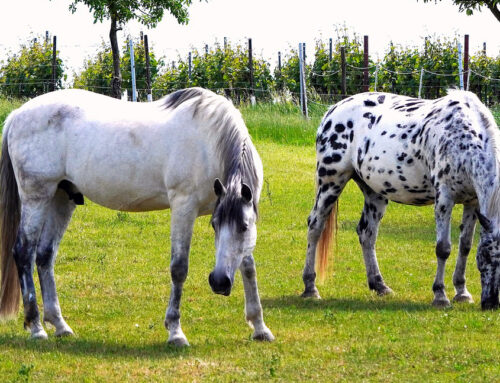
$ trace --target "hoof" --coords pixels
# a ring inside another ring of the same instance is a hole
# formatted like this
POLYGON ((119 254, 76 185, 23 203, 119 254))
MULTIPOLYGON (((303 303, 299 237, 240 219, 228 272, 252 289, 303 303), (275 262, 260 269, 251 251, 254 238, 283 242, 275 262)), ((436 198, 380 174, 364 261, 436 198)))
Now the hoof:
POLYGON ((384 286, 381 288, 376 290, 378 296, 394 295, 394 291, 389 287, 388 286, 384 286))
POLYGON ((58 337, 69 337, 74 336, 74 332, 69 328, 67 328, 65 329, 59 330, 55 332, 55 336, 58 337))
POLYGON ((432 301, 432 306, 438 308, 446 308, 451 307, 451 305, 450 301, 446 298, 441 298, 439 299, 434 299, 433 303, 432 301))
POLYGON ((465 293, 461 294, 457 294, 453 299, 454 302, 461 303, 474 303, 474 301, 470 293, 465 293))
POLYGON ((189 342, 188 342, 186 337, 176 336, 178 337, 169 338, 168 340, 168 344, 171 344, 177 347, 187 347, 189 346, 189 342))
POLYGON ((259 332, 255 332, 252 337, 254 340, 259 341, 267 341, 269 342, 274 341, 275 338, 274 337, 270 330, 266 328, 264 331, 259 332))
POLYGON ((482 301, 481 304, 481 308, 483 311, 488 310, 495 310, 499 309, 499 305, 498 298, 496 301, 490 300, 482 301))
POLYGON ((46 332, 42 329, 40 330, 35 332, 31 334, 31 339, 38 340, 44 340, 48 339, 48 336, 46 332))
POLYGON ((321 297, 319 294, 319 292, 315 286, 314 289, 310 290, 305 290, 301 295, 302 298, 306 298, 321 299, 321 297))

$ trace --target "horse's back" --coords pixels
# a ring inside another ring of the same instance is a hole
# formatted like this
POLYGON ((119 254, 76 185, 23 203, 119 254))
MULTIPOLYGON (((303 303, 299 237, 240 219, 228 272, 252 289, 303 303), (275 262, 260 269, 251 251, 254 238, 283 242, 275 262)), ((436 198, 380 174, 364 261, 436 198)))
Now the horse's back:
MULTIPOLYGON (((391 200, 403 203, 420 205, 432 203, 435 196, 434 179, 442 168, 450 172, 453 167, 459 171, 460 162, 464 162, 463 148, 480 144, 482 127, 478 120, 477 110, 481 104, 476 97, 467 92, 451 92, 448 96, 435 100, 425 100, 383 93, 364 93, 349 98, 333 106, 327 113, 318 130, 317 142, 318 160, 330 174, 348 172, 358 178, 376 192, 391 200), (464 139, 470 143, 464 146, 464 139)), ((457 189, 468 189, 464 185, 467 179, 460 179, 457 189)), ((466 198, 470 197, 470 190, 465 190, 466 198)))
POLYGON ((207 117, 197 116, 189 108, 193 106, 189 99, 174 108, 166 108, 161 101, 150 103, 129 103, 84 91, 66 90, 51 93, 31 100, 15 112, 15 117, 9 135, 9 146, 21 177, 30 176, 47 183, 56 183, 64 179, 74 184, 80 192, 97 203, 115 209, 136 211, 161 209, 170 207, 169 193, 175 189, 198 198, 202 205, 211 205, 213 180, 220 175, 220 164, 215 152, 213 139, 206 130, 207 117))

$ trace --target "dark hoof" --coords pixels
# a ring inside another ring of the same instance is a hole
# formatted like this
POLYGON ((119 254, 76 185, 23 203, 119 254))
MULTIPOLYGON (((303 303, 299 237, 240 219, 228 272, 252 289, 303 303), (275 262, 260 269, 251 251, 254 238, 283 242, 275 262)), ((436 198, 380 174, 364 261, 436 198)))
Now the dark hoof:
POLYGON ((481 301, 481 306, 482 310, 497 310, 499 307, 499 303, 497 300, 496 302, 492 301, 483 301, 482 303, 481 301))
POLYGON ((384 286, 381 288, 376 290, 378 296, 394 295, 394 291, 389 287, 388 286, 384 286))
POLYGON ((302 293, 301 297, 304 298, 310 298, 317 299, 321 299, 321 297, 319 294, 319 292, 316 287, 315 288, 310 290, 306 290, 302 293))
POLYGON ((189 343, 185 337, 179 336, 180 337, 175 337, 168 340, 168 344, 171 344, 177 347, 186 347, 190 346, 189 343))
POLYGON ((275 339, 273 335, 269 329, 266 330, 259 333, 254 333, 252 337, 254 340, 259 341, 264 341, 271 342, 275 339))
POLYGON ((453 299, 454 302, 461 303, 474 303, 474 301, 471 295, 469 294, 457 294, 453 299))
POLYGON ((451 307, 451 305, 450 301, 446 298, 441 298, 437 299, 434 299, 432 303, 432 306, 438 308, 447 308, 451 307))

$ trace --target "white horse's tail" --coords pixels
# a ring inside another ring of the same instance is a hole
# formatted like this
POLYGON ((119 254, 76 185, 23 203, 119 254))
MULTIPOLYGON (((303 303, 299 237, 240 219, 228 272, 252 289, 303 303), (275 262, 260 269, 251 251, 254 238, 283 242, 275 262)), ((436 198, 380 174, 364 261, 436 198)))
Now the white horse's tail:
POLYGON ((18 312, 19 308, 20 294, 20 287, 17 269, 12 252, 15 242, 20 219, 20 200, 16 181, 8 148, 8 131, 14 116, 13 112, 7 119, 4 128, 1 157, 0 160, 0 231, 1 235, 0 256, 1 281, 0 294, 0 319, 6 319, 14 317, 18 312))

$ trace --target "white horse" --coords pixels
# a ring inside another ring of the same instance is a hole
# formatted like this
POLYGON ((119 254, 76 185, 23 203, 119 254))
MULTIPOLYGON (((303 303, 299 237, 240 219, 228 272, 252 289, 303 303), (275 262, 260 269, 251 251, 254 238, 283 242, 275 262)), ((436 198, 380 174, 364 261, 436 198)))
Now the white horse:
POLYGON ((465 269, 477 218, 482 226, 477 255, 477 263, 481 276, 482 289, 481 304, 483 309, 498 308, 500 281, 500 134, 492 114, 473 93, 452 90, 447 96, 437 100, 424 100, 383 93, 365 93, 353 96, 334 105, 325 115, 317 133, 317 174, 318 189, 314 206, 308 220, 308 245, 303 278, 305 286, 303 297, 320 297, 315 284, 315 255, 317 247, 324 270, 327 242, 332 236, 332 230, 336 221, 336 202, 347 182, 352 179, 357 183, 365 197, 364 209, 357 229, 365 263, 369 288, 382 295, 392 292, 382 278, 376 257, 375 246, 379 225, 389 200, 404 204, 419 205, 434 204, 437 235, 436 253, 438 266, 433 286, 434 306, 449 306, 450 302, 445 293, 444 277, 445 263, 451 252, 450 220, 453 207, 456 203, 464 205, 459 250, 453 281, 456 290, 455 301, 473 302, 465 284, 465 269))
POLYGON ((32 274, 36 262, 43 298, 44 320, 55 326, 55 336, 74 334, 61 315, 54 279, 54 264, 58 246, 76 206, 84 203, 84 196, 102 206, 123 211, 146 211, 171 208, 171 269, 172 289, 164 323, 169 332, 169 342, 179 346, 189 345, 180 325, 180 303, 183 285, 188 271, 188 258, 194 222, 198 216, 213 213, 212 221, 216 238, 216 265, 208 280, 215 293, 229 295, 236 270, 240 268, 244 284, 246 317, 254 329, 253 339, 272 340, 274 336, 265 325, 257 287, 255 267, 252 252, 256 243, 257 208, 263 179, 262 164, 239 112, 223 97, 198 87, 175 92, 154 103, 126 103, 107 97, 80 90, 64 90, 43 95, 32 100, 10 114, 5 124, 0 168, 2 224, 2 281, 0 301, 0 316, 13 316, 18 311, 20 286, 24 306, 25 327, 30 328, 32 338, 47 338, 40 320, 32 274))

